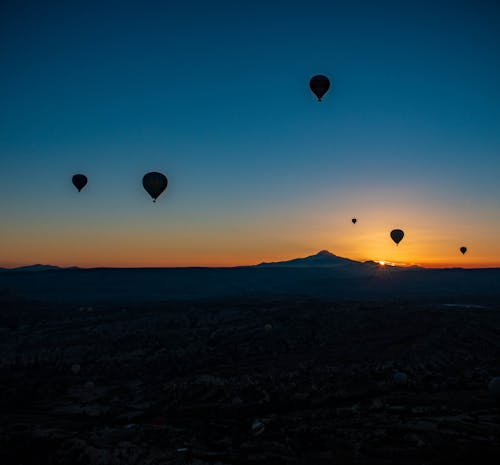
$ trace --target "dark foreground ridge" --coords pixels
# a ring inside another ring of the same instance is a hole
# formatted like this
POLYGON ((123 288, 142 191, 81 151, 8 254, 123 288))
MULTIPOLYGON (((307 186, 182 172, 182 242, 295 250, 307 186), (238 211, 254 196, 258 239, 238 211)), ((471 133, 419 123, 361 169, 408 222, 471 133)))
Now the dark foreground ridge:
POLYGON ((100 304, 93 307, 21 301, 3 296, 0 307, 0 464, 198 465, 330 464, 393 464, 494 463, 500 456, 500 406, 488 393, 487 382, 500 371, 500 307, 492 305, 487 309, 435 304, 416 304, 265 299, 155 303, 131 305, 100 304), (404 372, 408 381, 395 383, 394 373, 404 372))
POLYGON ((228 268, 147 268, 123 269, 101 268, 91 269, 29 268, 32 272, 28 273, 26 269, 0 272, 0 292, 31 299, 67 302, 91 305, 97 302, 159 302, 172 299, 177 300, 243 298, 289 298, 302 297, 357 300, 418 299, 437 299, 441 301, 479 303, 492 300, 500 301, 500 268, 482 269, 434 269, 381 266, 373 262, 359 262, 336 256, 326 250, 315 255, 278 263, 265 263, 255 266, 228 268))

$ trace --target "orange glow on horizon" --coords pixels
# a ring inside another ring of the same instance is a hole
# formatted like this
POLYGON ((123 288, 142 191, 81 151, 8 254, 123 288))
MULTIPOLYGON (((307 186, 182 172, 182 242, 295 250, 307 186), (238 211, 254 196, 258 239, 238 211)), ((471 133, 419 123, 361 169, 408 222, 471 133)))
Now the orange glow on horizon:
MULTIPOLYGON (((256 265, 263 262, 271 262, 284 261, 316 254, 322 247, 313 250, 303 251, 298 250, 294 253, 273 254, 268 252, 255 259, 253 255, 241 253, 231 253, 226 256, 216 253, 199 253, 183 256, 179 254, 171 255, 165 257, 139 254, 130 254, 126 257, 117 257, 113 254, 100 253, 97 257, 76 255, 72 259, 64 256, 54 259, 47 255, 35 255, 34 259, 14 260, 2 263, 0 266, 6 268, 12 268, 40 263, 64 267, 77 266, 83 268, 142 268, 187 267, 232 267, 256 265)), ((346 255, 330 248, 329 250, 336 255, 344 258, 348 258, 362 262, 367 261, 373 261, 383 267, 391 266, 404 267, 418 266, 426 268, 493 268, 500 267, 498 263, 492 262, 462 261, 458 260, 450 261, 432 261, 428 260, 405 262, 382 260, 374 260, 370 257, 361 256, 355 257, 346 255)))
POLYGON ((141 212, 141 216, 128 217, 125 212, 107 213, 95 219, 92 212, 74 214, 67 218, 47 217, 34 211, 28 216, 4 224, 0 232, 1 256, 0 266, 9 268, 40 263, 60 266, 97 267, 222 267, 245 266, 309 256, 326 249, 338 256, 360 261, 383 261, 385 265, 416 266, 431 268, 500 268, 500 245, 497 232, 500 228, 500 220, 476 207, 467 212, 468 222, 461 221, 465 213, 457 207, 457 212, 447 205, 401 195, 395 201, 391 191, 378 193, 371 190, 363 195, 343 197, 338 193, 326 192, 314 198, 265 210, 256 207, 241 217, 236 214, 216 216, 191 214, 175 217, 168 210, 150 209, 141 212), (392 228, 402 228, 406 235, 397 247, 388 234, 392 228), (464 245, 469 249, 464 256, 459 249, 464 245), (357 218, 355 226, 351 221, 354 212, 357 218))

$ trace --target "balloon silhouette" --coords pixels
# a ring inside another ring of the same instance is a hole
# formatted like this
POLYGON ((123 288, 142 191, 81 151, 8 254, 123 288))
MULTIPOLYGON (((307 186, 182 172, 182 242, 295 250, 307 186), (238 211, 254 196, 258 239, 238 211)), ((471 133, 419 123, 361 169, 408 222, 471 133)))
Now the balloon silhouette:
POLYGON ((465 254, 467 252, 467 248, 464 246, 463 246, 459 248, 461 249, 460 250, 462 254, 465 254))
POLYGON ((397 245, 400 243, 404 236, 404 232, 402 230, 398 229, 395 229, 391 231, 390 235, 392 239, 396 244, 397 245))
POLYGON ((166 176, 161 173, 157 172, 150 172, 144 175, 142 182, 144 188, 153 199, 154 203, 156 200, 166 189, 168 184, 168 180, 166 176))
POLYGON ((86 185, 88 181, 86 176, 82 174, 74 174, 72 178, 72 183, 78 190, 79 193, 86 185))
POLYGON ((353 218, 352 221, 353 224, 356 224, 357 220, 356 218, 353 218))
POLYGON ((316 75, 310 79, 310 88, 312 92, 317 96, 318 101, 321 101, 323 96, 326 94, 330 87, 330 82, 329 78, 323 75, 316 75))

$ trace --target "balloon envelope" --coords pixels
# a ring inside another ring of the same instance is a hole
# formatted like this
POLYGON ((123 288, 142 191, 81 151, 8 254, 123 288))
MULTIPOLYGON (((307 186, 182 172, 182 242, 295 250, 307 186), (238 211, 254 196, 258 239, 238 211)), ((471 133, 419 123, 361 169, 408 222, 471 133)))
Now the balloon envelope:
POLYGON ((77 174, 73 175, 72 180, 73 185, 77 188, 79 192, 85 187, 88 181, 86 176, 82 174, 77 174))
POLYGON ((461 253, 464 254, 467 252, 467 248, 463 246, 460 248, 461 253))
POLYGON ((393 241, 397 244, 399 244, 403 238, 404 237, 404 233, 402 230, 398 229, 395 229, 391 231, 390 235, 393 241))
POLYGON ((310 79, 310 88, 312 92, 317 96, 318 101, 321 101, 322 97, 326 94, 330 87, 330 82, 329 78, 323 75, 316 75, 310 79))
POLYGON ((357 220, 356 218, 353 218, 352 221, 353 224, 356 224, 357 220))
POLYGON ((164 192, 167 187, 168 183, 168 179, 164 174, 157 172, 151 172, 146 174, 143 178, 143 188, 147 191, 154 201, 164 192))

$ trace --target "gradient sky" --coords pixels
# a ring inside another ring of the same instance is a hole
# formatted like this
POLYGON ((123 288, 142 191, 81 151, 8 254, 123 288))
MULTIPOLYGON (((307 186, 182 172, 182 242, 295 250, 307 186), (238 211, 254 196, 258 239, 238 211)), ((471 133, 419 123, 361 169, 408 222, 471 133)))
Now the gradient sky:
POLYGON ((5 1, 0 5, 0 267, 40 263, 86 266, 169 266, 254 264, 308 255, 324 248, 348 258, 439 266, 500 266, 500 8, 496 2, 480 2, 266 1, 98 2, 5 1), (170 181, 167 191, 154 205, 140 184, 146 171, 163 171, 170 181), (308 89, 309 77, 320 73, 330 75, 335 86, 319 104, 308 89), (78 171, 89 175, 88 188, 77 194, 70 177, 78 171), (397 248, 388 236, 391 228, 405 229, 406 237, 397 248), (464 244, 470 249, 464 257, 457 250, 464 244))

